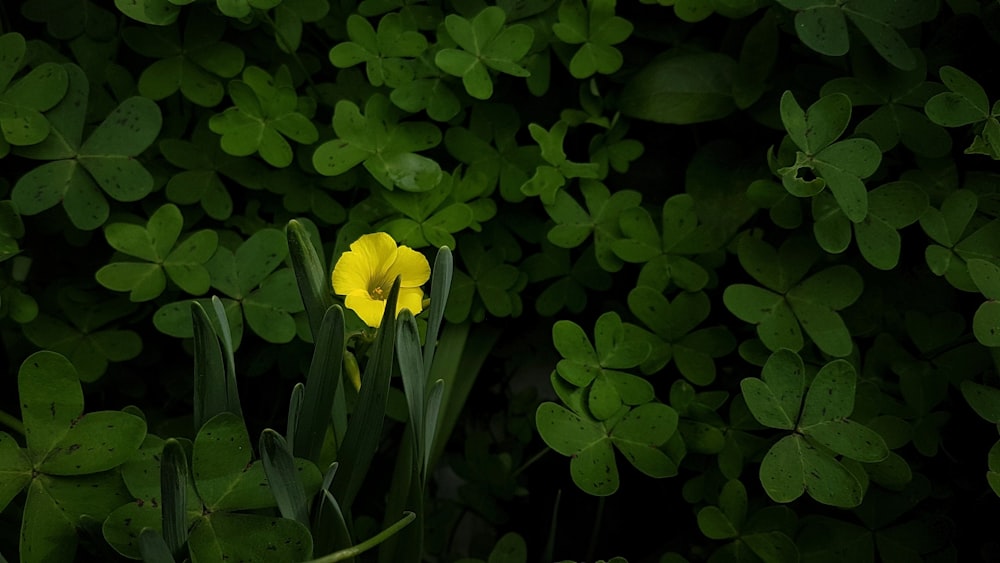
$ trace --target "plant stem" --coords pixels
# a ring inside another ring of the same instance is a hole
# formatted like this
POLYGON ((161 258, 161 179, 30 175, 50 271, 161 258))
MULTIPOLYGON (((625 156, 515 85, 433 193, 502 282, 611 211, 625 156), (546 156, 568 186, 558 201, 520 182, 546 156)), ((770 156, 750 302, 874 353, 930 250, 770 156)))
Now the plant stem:
POLYGON ((597 548, 597 543, 601 535, 601 526, 603 518, 603 513, 605 506, 606 497, 602 496, 598 498, 598 505, 587 551, 586 561, 594 561, 594 555, 597 548))
POLYGON ((511 479, 516 478, 517 476, 531 465, 543 457, 547 453, 552 449, 548 447, 546 447, 540 451, 533 456, 513 471, 511 475, 511 479))
POLYGON ((262 10, 257 13, 261 20, 265 22, 274 32, 277 39, 290 49, 289 53, 297 64, 302 72, 308 84, 314 88, 316 85, 312 79, 311 75, 296 51, 291 49, 290 43, 284 36, 278 28, 276 24, 265 11, 262 10))
POLYGON ((402 518, 378 534, 356 545, 310 561, 309 563, 334 563, 354 557, 378 545, 412 522, 416 518, 416 514, 408 511, 402 518))
POLYGON ((2 410, 0 410, 0 424, 2 424, 13 430, 23 436, 25 435, 24 426, 22 421, 2 410))

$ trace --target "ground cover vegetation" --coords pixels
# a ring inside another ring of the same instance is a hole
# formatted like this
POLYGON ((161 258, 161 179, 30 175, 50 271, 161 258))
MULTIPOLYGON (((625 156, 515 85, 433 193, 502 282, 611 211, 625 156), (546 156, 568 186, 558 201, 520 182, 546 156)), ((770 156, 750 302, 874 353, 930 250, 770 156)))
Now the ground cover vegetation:
POLYGON ((5 371, 0 379, 0 561, 317 561, 771 563, 997 561, 1000 482, 1000 79, 992 56, 1000 42, 1000 4, 991 0, 28 0, 0 3, 0 333, 5 371))

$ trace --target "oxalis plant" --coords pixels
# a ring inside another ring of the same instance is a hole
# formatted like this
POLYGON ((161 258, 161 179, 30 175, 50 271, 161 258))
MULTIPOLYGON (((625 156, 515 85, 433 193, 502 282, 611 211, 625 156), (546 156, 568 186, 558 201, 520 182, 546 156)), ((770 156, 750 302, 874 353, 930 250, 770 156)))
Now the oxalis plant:
POLYGON ((536 0, 28 0, 0 3, 0 328, 6 372, 0 393, 0 561, 313 561, 771 563, 996 561, 1000 483, 1000 278, 1000 82, 988 61, 1000 42, 1000 4, 992 0, 536 0))

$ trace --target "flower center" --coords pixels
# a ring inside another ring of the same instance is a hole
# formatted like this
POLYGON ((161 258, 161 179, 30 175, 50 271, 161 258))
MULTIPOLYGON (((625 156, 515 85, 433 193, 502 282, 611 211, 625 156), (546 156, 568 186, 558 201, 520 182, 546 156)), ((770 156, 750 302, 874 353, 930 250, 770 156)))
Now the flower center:
POLYGON ((369 292, 371 297, 376 300, 385 300, 386 298, 385 293, 380 285, 376 285, 376 286, 370 289, 369 292))

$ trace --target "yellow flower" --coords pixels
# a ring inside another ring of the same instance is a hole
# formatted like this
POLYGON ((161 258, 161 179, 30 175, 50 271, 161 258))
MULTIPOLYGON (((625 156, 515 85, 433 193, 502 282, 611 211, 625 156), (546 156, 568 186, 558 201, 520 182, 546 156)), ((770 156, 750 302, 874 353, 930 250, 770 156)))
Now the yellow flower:
POLYGON ((369 327, 378 327, 384 313, 386 300, 396 276, 401 276, 401 281, 396 310, 397 316, 402 309, 408 309, 415 315, 422 310, 423 291, 421 287, 430 278, 430 266, 424 255, 406 246, 398 246, 392 237, 386 233, 380 232, 362 236, 350 245, 350 250, 342 254, 335 266, 332 275, 332 284, 336 294, 345 296, 345 306, 354 311, 369 327))

